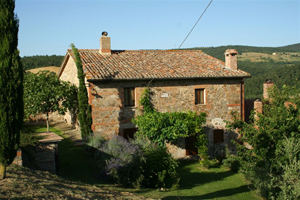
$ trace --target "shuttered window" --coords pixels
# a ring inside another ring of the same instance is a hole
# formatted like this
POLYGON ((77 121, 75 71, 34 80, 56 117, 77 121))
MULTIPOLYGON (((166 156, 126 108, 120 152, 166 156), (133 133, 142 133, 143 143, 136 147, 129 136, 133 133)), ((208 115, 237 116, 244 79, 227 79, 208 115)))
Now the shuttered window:
POLYGON ((204 94, 205 96, 204 92, 204 89, 195 89, 195 104, 205 104, 205 98, 204 94))

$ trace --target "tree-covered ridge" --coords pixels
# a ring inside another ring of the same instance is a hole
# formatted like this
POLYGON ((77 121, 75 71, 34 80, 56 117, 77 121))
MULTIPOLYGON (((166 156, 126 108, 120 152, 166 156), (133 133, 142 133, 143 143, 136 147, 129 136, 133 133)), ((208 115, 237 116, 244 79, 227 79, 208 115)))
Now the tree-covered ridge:
POLYGON ((200 47, 190 48, 193 49, 197 49, 201 50, 206 53, 214 57, 224 61, 225 60, 224 53, 227 49, 236 49, 239 53, 240 54, 251 52, 255 52, 271 54, 275 52, 300 52, 300 43, 296 44, 290 45, 287 46, 277 47, 261 47, 249 46, 237 45, 233 45, 214 47, 200 47))
POLYGON ((24 70, 34 69, 37 68, 51 66, 60 66, 63 60, 64 56, 56 55, 50 55, 52 56, 44 55, 37 55, 33 56, 25 56, 21 58, 21 62, 23 66, 24 70))
POLYGON ((277 62, 246 62, 242 61, 238 63, 239 68, 250 73, 252 77, 245 80, 245 98, 248 99, 261 98, 263 91, 263 83, 268 79, 272 79, 275 84, 280 88, 284 85, 293 86, 300 88, 300 62, 293 64, 289 64, 277 62))

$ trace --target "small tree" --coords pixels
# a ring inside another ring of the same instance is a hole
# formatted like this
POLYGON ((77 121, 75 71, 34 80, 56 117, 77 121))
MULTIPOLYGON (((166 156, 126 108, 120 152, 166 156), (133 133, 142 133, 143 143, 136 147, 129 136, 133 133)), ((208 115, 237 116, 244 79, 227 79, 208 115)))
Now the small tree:
POLYGON ((18 28, 19 26, 17 17, 14 15, 15 1, 13 0, 0 0, 0 76, 0 179, 5 178, 6 170, 6 166, 11 163, 16 155, 16 151, 19 145, 20 131, 23 121, 23 71, 20 62, 19 52, 17 48, 18 44, 18 28))
POLYGON ((25 76, 24 87, 24 107, 26 116, 28 117, 31 115, 35 116, 36 114, 45 113, 46 115, 47 128, 47 132, 49 132, 49 113, 52 113, 58 111, 59 114, 64 114, 67 108, 71 108, 76 109, 76 98, 73 96, 77 94, 77 87, 73 86, 68 83, 60 81, 57 75, 53 72, 46 71, 42 71, 36 74, 28 72, 25 76))
POLYGON ((83 72, 81 59, 78 50, 75 46, 74 44, 71 44, 72 49, 75 56, 75 61, 77 68, 79 82, 78 101, 78 110, 79 108, 78 115, 78 119, 80 123, 81 134, 82 138, 86 140, 92 133, 91 124, 92 126, 91 107, 88 102, 88 98, 87 91, 85 84, 85 75, 83 72))

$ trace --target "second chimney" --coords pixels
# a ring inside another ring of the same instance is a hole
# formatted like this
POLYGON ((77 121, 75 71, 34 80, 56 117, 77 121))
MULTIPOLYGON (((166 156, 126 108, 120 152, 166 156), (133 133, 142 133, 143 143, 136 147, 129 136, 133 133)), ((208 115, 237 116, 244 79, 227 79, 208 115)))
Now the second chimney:
POLYGON ((108 33, 104 31, 103 33, 102 31, 102 35, 100 39, 100 46, 99 53, 103 55, 111 55, 111 46, 110 37, 107 37, 108 33))
POLYGON ((237 70, 237 54, 238 54, 237 50, 233 49, 227 49, 224 54, 225 54, 225 67, 232 70, 237 70))
POLYGON ((269 91, 272 86, 274 86, 274 84, 272 80, 271 79, 267 79, 265 83, 263 85, 263 98, 265 99, 269 99, 269 91))

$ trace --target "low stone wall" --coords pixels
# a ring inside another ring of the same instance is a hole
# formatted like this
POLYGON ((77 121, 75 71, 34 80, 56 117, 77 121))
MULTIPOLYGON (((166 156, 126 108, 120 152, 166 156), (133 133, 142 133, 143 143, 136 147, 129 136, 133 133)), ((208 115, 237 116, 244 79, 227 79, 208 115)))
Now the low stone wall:
MULTIPOLYGON (((43 171, 48 171, 54 174, 58 173, 57 172, 57 168, 58 162, 57 164, 58 152, 58 144, 63 138, 59 136, 52 132, 48 132, 50 133, 42 133, 38 134, 38 135, 43 137, 44 138, 39 140, 39 144, 35 146, 33 151, 29 154, 34 158, 34 169, 37 169, 43 171)), ((23 161, 22 150, 18 148, 17 154, 13 162, 13 164, 17 164, 18 165, 23 166, 23 161)))
POLYGON ((179 138, 176 143, 177 144, 167 143, 166 144, 166 145, 168 149, 168 150, 172 156, 176 159, 180 159, 186 157, 185 140, 185 138, 179 138))

